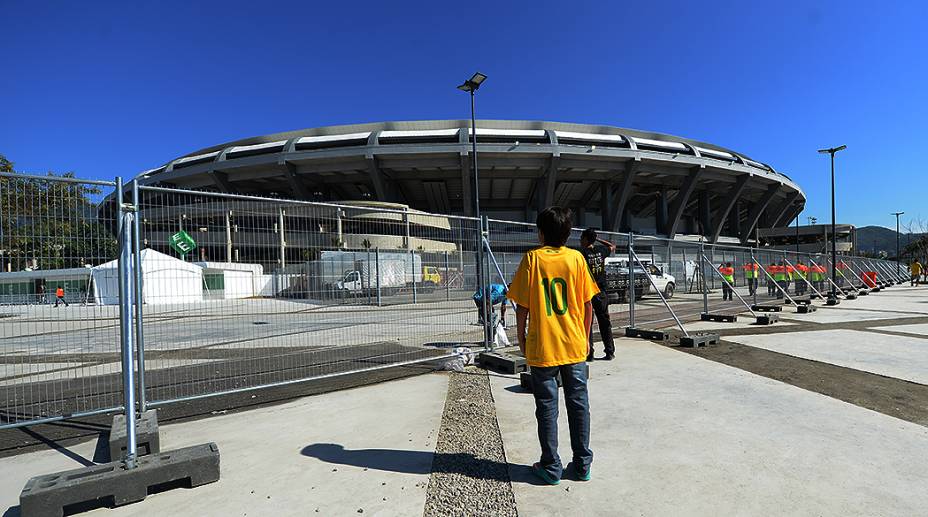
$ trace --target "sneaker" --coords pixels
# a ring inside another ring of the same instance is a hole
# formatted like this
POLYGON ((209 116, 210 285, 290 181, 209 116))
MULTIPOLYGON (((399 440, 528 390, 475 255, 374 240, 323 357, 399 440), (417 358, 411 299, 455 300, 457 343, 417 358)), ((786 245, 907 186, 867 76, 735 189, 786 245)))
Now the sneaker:
POLYGON ((536 476, 549 485, 559 485, 560 480, 553 477, 546 471, 541 467, 539 463, 532 464, 532 471, 536 476))
POLYGON ((609 361, 614 360, 615 356, 616 355, 609 353, 611 354, 606 354, 603 360, 609 361))
POLYGON ((591 468, 587 468, 585 472, 581 472, 579 468, 577 469, 576 470, 576 475, 578 480, 581 481, 589 481, 591 478, 591 468))

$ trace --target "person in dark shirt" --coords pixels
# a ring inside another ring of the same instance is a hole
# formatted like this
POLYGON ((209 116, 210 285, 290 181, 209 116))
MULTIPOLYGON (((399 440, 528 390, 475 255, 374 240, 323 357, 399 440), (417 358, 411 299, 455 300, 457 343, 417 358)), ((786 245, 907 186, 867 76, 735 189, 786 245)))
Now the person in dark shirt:
MULTIPOLYGON (((591 275, 600 289, 600 293, 592 298, 592 306, 599 328, 605 351, 604 360, 614 360, 615 348, 611 322, 608 307, 608 298, 606 290, 605 258, 613 254, 616 248, 613 243, 599 238, 594 228, 588 228, 582 232, 580 239, 581 246, 579 250, 586 260, 591 275), (597 242, 603 246, 596 246, 597 242)), ((593 361, 594 357, 591 332, 589 343, 589 353, 587 361, 593 361)))

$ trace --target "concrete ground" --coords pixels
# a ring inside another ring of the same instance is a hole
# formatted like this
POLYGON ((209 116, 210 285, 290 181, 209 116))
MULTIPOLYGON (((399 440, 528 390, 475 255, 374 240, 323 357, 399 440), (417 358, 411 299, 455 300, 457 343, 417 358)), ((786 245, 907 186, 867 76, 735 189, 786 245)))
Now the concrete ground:
MULTIPOLYGON (((434 374, 307 398, 276 406, 161 427, 162 451, 212 441, 218 444, 221 456, 221 481, 192 490, 178 489, 150 496, 143 503, 112 509, 96 509, 85 515, 144 515, 251 516, 358 515, 361 509, 365 515, 422 515, 437 433, 445 400, 447 375, 434 374)), ((91 465, 96 442, 86 442, 63 451, 49 450, 1 459, 0 468, 4 482, 0 484, 0 509, 10 508, 3 517, 18 516, 18 493, 31 476, 91 465)))
MULTIPOLYGON (((623 339, 618 342, 618 362, 594 362, 591 377, 593 480, 588 483, 566 480, 557 488, 525 483, 525 469, 513 470, 513 489, 521 515, 919 515, 928 505, 928 475, 923 460, 928 454, 928 429, 723 365, 686 355, 656 344, 623 339)), ((526 465, 538 460, 538 450, 531 395, 512 390, 512 379, 495 377, 492 382, 499 421, 510 465, 526 465)), ((560 449, 565 463, 570 460, 566 415, 561 404, 560 449)))
MULTIPOLYGON (((849 399, 826 395, 811 386, 798 387, 788 378, 724 364, 653 342, 620 338, 615 362, 595 361, 591 366, 593 480, 585 483, 566 479, 559 487, 537 486, 527 469, 538 457, 532 396, 518 388, 516 377, 491 374, 490 385, 515 501, 520 515, 921 515, 928 506, 928 468, 928 428, 913 418, 898 418, 849 399)), ((222 452, 222 480, 194 490, 180 489, 152 495, 144 502, 112 510, 96 509, 88 515, 307 515, 359 515, 423 515, 447 390, 447 374, 432 374, 300 399, 285 404, 162 427, 162 446, 167 449, 215 440, 222 452)), ((915 387, 915 409, 928 412, 924 356, 928 341, 928 288, 897 287, 811 314, 789 314, 790 324, 767 327, 718 324, 727 343, 789 361, 840 369, 866 391, 880 391, 915 387), (874 377, 887 382, 867 388, 874 377)), ((3 517, 18 516, 18 495, 27 478, 92 463, 96 443, 85 444, 0 458, 0 509, 9 508, 3 517)), ((565 463, 570 460, 566 418, 562 402, 560 449, 565 463)))

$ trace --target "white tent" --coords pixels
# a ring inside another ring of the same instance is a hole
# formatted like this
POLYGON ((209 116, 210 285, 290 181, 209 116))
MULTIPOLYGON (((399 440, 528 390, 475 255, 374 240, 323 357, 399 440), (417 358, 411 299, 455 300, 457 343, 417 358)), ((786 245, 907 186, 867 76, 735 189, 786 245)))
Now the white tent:
MULTIPOLYGON (((140 252, 143 273, 142 290, 142 301, 146 304, 164 304, 203 301, 203 268, 150 249, 145 249, 140 252)), ((114 260, 92 268, 93 295, 98 304, 113 305, 118 304, 118 263, 114 260)))

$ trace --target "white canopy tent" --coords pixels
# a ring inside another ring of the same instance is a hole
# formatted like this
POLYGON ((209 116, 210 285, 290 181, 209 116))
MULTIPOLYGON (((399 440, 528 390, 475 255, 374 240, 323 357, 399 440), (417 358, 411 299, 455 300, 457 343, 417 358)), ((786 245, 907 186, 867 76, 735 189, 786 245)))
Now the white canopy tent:
MULTIPOLYGON (((145 249, 140 252, 143 273, 142 290, 142 301, 146 304, 170 304, 203 300, 203 269, 199 266, 175 258, 151 249, 145 249)), ((118 305, 118 262, 114 260, 92 268, 91 272, 94 298, 99 304, 110 305, 118 305)))

